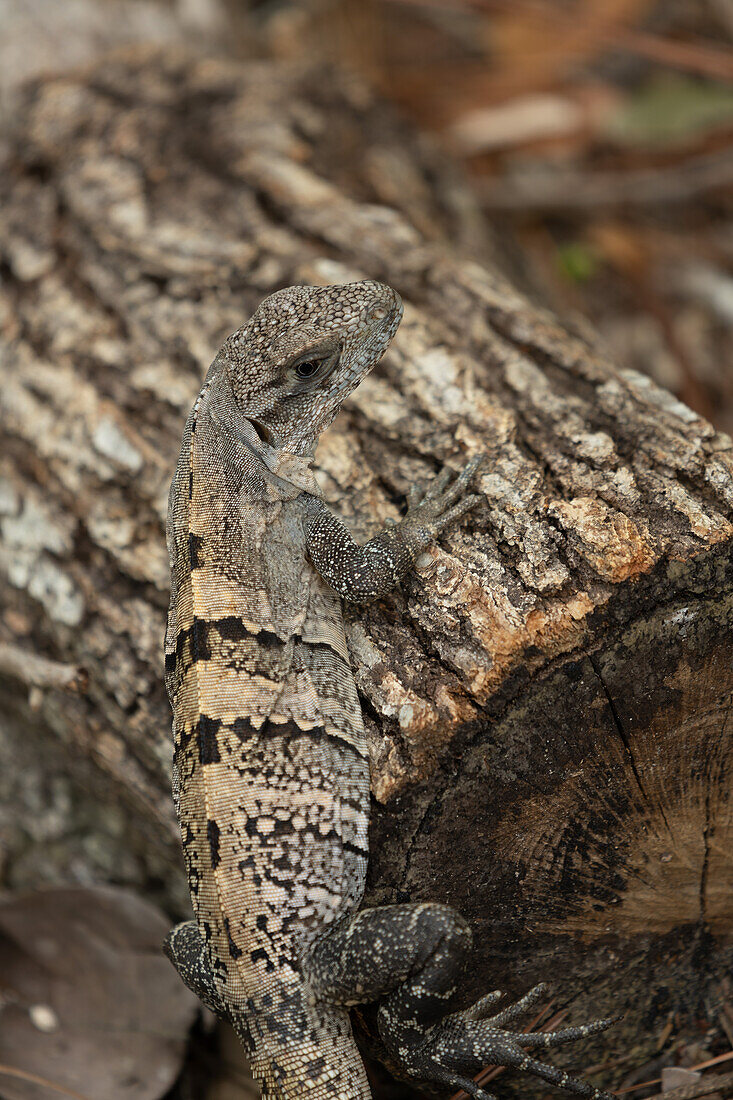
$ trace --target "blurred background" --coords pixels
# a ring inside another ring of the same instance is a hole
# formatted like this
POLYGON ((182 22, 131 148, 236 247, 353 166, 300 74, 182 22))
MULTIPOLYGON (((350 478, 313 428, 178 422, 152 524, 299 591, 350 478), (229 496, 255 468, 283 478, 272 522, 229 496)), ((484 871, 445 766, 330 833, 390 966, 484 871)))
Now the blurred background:
POLYGON ((340 65, 359 75, 463 164, 489 232, 477 234, 476 249, 493 256, 516 283, 564 317, 589 318, 618 362, 647 372, 727 432, 733 430, 733 379, 731 368, 733 224, 731 220, 733 173, 733 0, 252 0, 0 0, 0 94, 4 111, 11 110, 13 91, 25 77, 90 61, 107 49, 142 42, 191 45, 243 59, 264 56, 340 65))
MULTIPOLYGON (((521 289, 559 314, 570 327, 596 329, 616 363, 648 373, 722 430, 733 430, 733 0, 251 0, 0 0, 0 117, 10 118, 23 80, 92 62, 110 49, 146 44, 194 48, 242 61, 262 57, 322 64, 325 81, 334 64, 347 69, 397 109, 457 164, 471 186, 475 234, 459 246, 485 262, 496 263, 521 289)), ((254 1096, 236 1045, 204 1019, 189 1045, 177 1046, 163 1068, 153 1025, 149 1056, 136 1051, 138 1078, 124 1092, 134 1100, 230 1100, 254 1096)), ((80 1071, 81 1093, 51 1087, 52 1066, 43 1085, 0 1076, 0 1100, 105 1094, 103 1028, 80 1071)), ((99 1005, 100 1021, 120 1013, 119 966, 130 966, 123 952, 114 961, 103 952, 93 965, 108 968, 99 1005)), ((46 928, 49 913, 21 907, 3 917, 6 949, 15 929, 46 928)), ((175 987, 168 1028, 185 1036, 196 1006, 180 1004, 175 987)), ((162 935, 157 914, 139 912, 136 918, 153 945, 162 935)), ((658 1066, 646 1064, 624 1082, 633 1097, 639 1081, 657 1077, 658 1066)), ((54 1027, 41 1004, 32 1022, 41 1035, 54 1027)), ((150 981, 159 992, 163 971, 139 975, 136 997, 150 981)), ((87 920, 110 927, 105 898, 87 920)), ((703 1056, 693 1048, 678 1054, 678 1063, 694 1066, 703 1056)), ((399 165, 393 167, 394 195, 382 197, 400 206, 399 165)), ((75 909, 72 895, 59 900, 59 912, 75 909)), ((721 1023, 733 1047, 733 1018, 721 1023)), ((7 949, 0 964, 11 967, 7 949)))

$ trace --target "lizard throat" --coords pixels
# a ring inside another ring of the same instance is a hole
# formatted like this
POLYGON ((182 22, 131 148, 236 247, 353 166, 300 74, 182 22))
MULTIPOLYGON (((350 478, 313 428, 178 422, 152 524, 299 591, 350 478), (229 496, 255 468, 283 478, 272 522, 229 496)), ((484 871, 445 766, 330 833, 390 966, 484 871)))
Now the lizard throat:
POLYGON ((252 451, 276 478, 312 495, 320 497, 321 491, 311 468, 314 458, 313 454, 302 455, 273 447, 263 436, 271 437, 269 432, 258 422, 248 418, 242 422, 238 435, 247 448, 252 451))

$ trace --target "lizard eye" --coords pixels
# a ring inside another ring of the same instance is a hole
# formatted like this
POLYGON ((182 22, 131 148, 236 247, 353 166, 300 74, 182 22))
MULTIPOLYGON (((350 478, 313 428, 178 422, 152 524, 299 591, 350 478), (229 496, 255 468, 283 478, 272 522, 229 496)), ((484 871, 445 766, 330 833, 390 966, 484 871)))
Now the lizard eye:
POLYGON ((339 348, 332 345, 326 348, 312 349, 303 355, 302 359, 297 359, 291 364, 289 371, 296 393, 311 388, 314 384, 319 384, 329 376, 338 363, 339 359, 339 348))
POLYGON ((323 359, 313 359, 298 363, 295 367, 295 373, 297 378, 301 380, 309 379, 315 376, 318 372, 323 362, 323 359))

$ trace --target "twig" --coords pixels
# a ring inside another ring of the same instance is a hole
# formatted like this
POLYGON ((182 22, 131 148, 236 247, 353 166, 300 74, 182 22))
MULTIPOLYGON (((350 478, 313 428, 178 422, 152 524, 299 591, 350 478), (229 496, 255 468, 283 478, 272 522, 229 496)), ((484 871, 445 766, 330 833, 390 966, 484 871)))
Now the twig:
MULTIPOLYGON (((690 1071, 697 1072, 726 1061, 733 1059, 733 1050, 694 1066, 687 1067, 690 1071)), ((617 1091, 616 1095, 620 1096, 630 1092, 649 1087, 653 1085, 661 1083, 661 1078, 656 1078, 625 1087, 617 1091)), ((665 1097, 671 1095, 671 1093, 664 1093, 665 1097)))
POLYGON ((669 167, 620 173, 594 173, 586 175, 561 172, 516 175, 496 183, 478 184, 483 205, 490 210, 568 210, 587 208, 675 204, 689 201, 708 191, 733 184, 733 151, 726 149, 721 152, 701 156, 669 167))
POLYGON ((74 1091, 36 1074, 2 1064, 0 1064, 0 1075, 4 1075, 27 1081, 50 1089, 77 1100, 88 1100, 88 1098, 74 1091))
POLYGON ((19 647, 6 643, 0 643, 0 673, 12 676, 31 687, 56 689, 75 692, 83 692, 88 684, 88 674, 84 668, 47 659, 19 647))
POLYGON ((733 76, 733 57, 729 50, 722 50, 700 43, 690 43, 664 38, 637 30, 618 28, 613 33, 614 44, 618 47, 670 66, 700 74, 708 77, 729 81, 733 76))
MULTIPOLYGON (((575 39, 580 35, 598 47, 622 49, 667 65, 717 79, 728 80, 733 79, 733 57, 729 51, 701 42, 685 42, 656 35, 619 24, 617 19, 591 21, 587 32, 578 26, 576 13, 569 14, 546 3, 533 0, 457 0, 391 0, 397 4, 421 7, 437 7, 444 10, 454 7, 479 13, 493 14, 497 8, 515 13, 519 9, 528 18, 545 19, 549 16, 557 29, 557 37, 561 39, 564 28, 572 28, 575 39)), ((548 53, 557 51, 556 43, 548 40, 546 48, 548 53)))

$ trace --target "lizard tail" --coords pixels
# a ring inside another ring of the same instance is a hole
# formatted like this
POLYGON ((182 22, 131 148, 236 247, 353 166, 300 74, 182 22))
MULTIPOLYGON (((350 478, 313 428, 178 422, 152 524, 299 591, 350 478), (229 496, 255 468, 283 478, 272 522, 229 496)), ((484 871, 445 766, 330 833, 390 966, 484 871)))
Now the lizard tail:
MULTIPOLYGON (((298 1035, 290 1038, 272 1031, 267 1036, 261 1035, 255 1038, 246 1026, 240 1031, 235 1020, 234 1027, 247 1050, 255 1050, 251 1060, 252 1073, 262 1090, 262 1100, 371 1100, 372 1096, 361 1056, 354 1040, 348 1012, 329 1006, 322 1014, 317 1006, 309 1010, 298 1035)), ((293 1035, 290 1025, 287 1030, 293 1035)))

